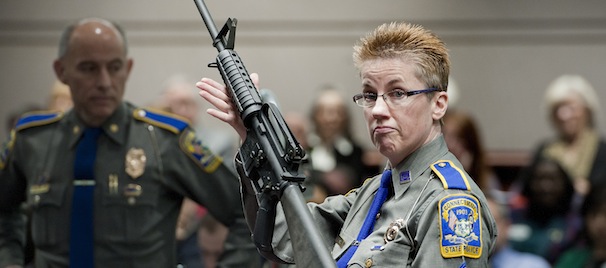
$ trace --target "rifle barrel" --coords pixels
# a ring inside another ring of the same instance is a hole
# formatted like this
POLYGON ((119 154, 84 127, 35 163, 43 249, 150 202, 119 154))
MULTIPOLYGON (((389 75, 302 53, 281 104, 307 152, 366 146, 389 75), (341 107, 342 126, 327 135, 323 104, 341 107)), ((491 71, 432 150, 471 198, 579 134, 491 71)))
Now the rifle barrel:
POLYGON ((205 1, 199 0, 194 0, 195 3, 204 22, 210 34, 213 41, 213 45, 216 47, 219 52, 225 49, 225 45, 222 41, 222 38, 218 36, 218 32, 215 24, 209 11, 204 2, 205 1))

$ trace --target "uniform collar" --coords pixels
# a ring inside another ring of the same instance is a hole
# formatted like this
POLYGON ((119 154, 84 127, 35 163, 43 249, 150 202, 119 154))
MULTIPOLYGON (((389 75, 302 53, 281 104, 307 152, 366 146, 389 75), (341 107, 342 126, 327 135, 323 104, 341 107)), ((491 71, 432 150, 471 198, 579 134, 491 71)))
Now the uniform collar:
MULTIPOLYGON (((127 103, 124 102, 119 105, 117 109, 101 127, 105 136, 119 145, 123 145, 126 141, 127 131, 129 111, 127 103)), ((66 116, 71 133, 70 138, 70 147, 74 146, 80 138, 86 126, 76 115, 73 108, 66 116)))
POLYGON ((402 161, 396 167, 392 169, 392 180, 394 187, 394 196, 396 199, 402 196, 412 183, 431 167, 430 166, 438 160, 444 157, 449 152, 445 141, 442 135, 427 144, 422 146, 402 161))

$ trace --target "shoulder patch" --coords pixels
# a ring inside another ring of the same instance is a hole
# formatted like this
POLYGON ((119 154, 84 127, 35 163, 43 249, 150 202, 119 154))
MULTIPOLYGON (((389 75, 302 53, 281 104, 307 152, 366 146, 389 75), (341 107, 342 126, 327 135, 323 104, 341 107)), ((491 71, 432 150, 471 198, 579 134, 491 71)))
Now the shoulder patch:
POLYGON ((134 110, 133 114, 134 118, 138 120, 143 121, 150 124, 170 131, 177 134, 184 130, 185 128, 189 126, 189 122, 186 119, 170 113, 159 111, 152 111, 148 109, 143 109, 139 108, 134 110))
POLYGON ((10 131, 10 137, 8 141, 2 144, 2 145, 0 153, 0 170, 2 170, 5 168, 6 164, 8 161, 9 156, 13 148, 15 139, 15 133, 16 131, 14 129, 10 131))
POLYGON ((457 167, 449 160, 441 160, 431 165, 431 168, 441 181, 445 189, 453 189, 470 190, 471 188, 467 177, 464 171, 457 167))
POLYGON ((29 112, 20 117, 15 126, 15 130, 18 131, 28 128, 32 127, 45 125, 53 123, 59 121, 63 116, 63 112, 29 112))
POLYGON ((466 194, 452 194, 441 199, 438 205, 440 222, 440 251, 443 258, 462 257, 479 258, 482 254, 481 211, 478 200, 473 196, 466 194))
POLYGON ((180 138, 179 145, 182 150, 207 173, 212 173, 220 166, 222 162, 222 158, 216 155, 210 150, 205 146, 202 143, 196 136, 194 132, 190 130, 183 133, 180 138))

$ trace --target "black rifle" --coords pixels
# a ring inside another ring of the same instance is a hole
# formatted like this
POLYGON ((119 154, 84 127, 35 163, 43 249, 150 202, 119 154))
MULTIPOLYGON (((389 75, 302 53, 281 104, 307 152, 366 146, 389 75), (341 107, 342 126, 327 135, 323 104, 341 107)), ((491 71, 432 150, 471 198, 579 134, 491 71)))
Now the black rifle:
POLYGON ((229 18, 219 33, 203 0, 194 0, 213 40, 213 45, 219 52, 215 62, 208 66, 218 68, 223 80, 226 85, 247 129, 247 137, 240 148, 240 154, 245 174, 251 181, 257 194, 259 207, 253 233, 253 241, 261 253, 273 254, 272 241, 277 204, 281 201, 288 226, 297 266, 302 267, 337 267, 318 231, 302 196, 302 183, 306 177, 298 170, 306 154, 291 132, 275 104, 263 101, 237 53, 233 50, 237 20, 229 18))

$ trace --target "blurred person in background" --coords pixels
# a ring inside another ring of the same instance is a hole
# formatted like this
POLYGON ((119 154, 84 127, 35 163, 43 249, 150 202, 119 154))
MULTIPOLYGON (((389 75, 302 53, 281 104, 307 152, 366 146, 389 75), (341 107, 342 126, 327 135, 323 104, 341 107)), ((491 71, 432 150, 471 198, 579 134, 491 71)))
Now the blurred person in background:
POLYGON ((536 254, 548 260, 551 264, 566 250, 573 245, 581 228, 581 219, 573 204, 573 200, 575 193, 573 182, 569 175, 557 161, 548 157, 541 157, 534 162, 522 172, 521 179, 524 183, 519 197, 514 198, 518 201, 512 204, 512 224, 509 230, 510 245, 516 250, 536 254))
POLYGON ((29 112, 43 111, 47 110, 65 112, 73 107, 73 103, 71 97, 71 93, 68 86, 63 83, 59 80, 56 80, 50 90, 46 104, 42 105, 32 102, 25 104, 11 112, 7 117, 6 130, 8 134, 14 127, 20 117, 29 112))
POLYGON ((487 195, 492 191, 500 191, 501 187, 499 182, 491 167, 487 164, 486 153, 479 127, 472 115, 459 109, 449 109, 444 118, 443 134, 449 149, 461 162, 465 169, 487 195))
POLYGON ((444 126, 442 127, 443 134, 449 149, 459 160, 473 179, 487 195, 500 195, 501 184, 489 163, 488 164, 487 153, 482 136, 482 130, 474 116, 459 104, 462 94, 456 80, 451 76, 449 79, 448 89, 449 107, 443 119, 444 126), (498 191, 495 193, 491 192, 498 191))
POLYGON ((544 106, 555 135, 540 142, 534 153, 534 159, 547 156, 558 161, 570 176, 573 182, 574 188, 578 196, 577 205, 582 202, 582 198, 590 189, 592 184, 598 184, 606 182, 606 143, 597 129, 598 118, 601 114, 601 108, 598 97, 592 85, 583 77, 579 75, 562 75, 554 80, 548 87, 544 96, 544 106))
POLYGON ((343 171, 346 175, 355 174, 353 177, 345 176, 330 177, 346 179, 344 181, 329 181, 326 185, 327 195, 344 194, 352 188, 360 186, 364 180, 380 171, 379 166, 370 166, 364 162, 365 149, 353 138, 351 127, 351 114, 345 102, 346 98, 333 86, 327 86, 317 95, 311 109, 311 120, 313 128, 310 139, 310 150, 309 152, 312 163, 313 169, 322 173, 322 178, 324 173, 335 171, 343 171))
POLYGON ((313 169, 310 154, 310 147, 308 139, 310 134, 309 130, 310 126, 308 119, 300 113, 292 112, 288 112, 282 116, 293 134, 306 153, 301 167, 304 171, 306 178, 303 185, 304 185, 306 189, 303 193, 304 198, 309 202, 322 203, 327 196, 328 196, 326 187, 323 183, 320 177, 323 174, 313 169))
POLYGON ((491 258, 490 263, 490 268, 550 268, 551 266, 545 259, 535 254, 517 251, 510 246, 508 239, 508 235, 510 224, 511 224, 510 213, 506 199, 501 196, 489 196, 487 199, 489 207, 495 219, 499 234, 496 241, 495 251, 491 258))
POLYGON ((238 137, 231 131, 223 129, 219 127, 211 127, 200 119, 202 104, 197 94, 197 90, 194 85, 195 83, 186 76, 181 74, 176 74, 167 78, 163 84, 163 89, 158 104, 162 108, 167 111, 180 116, 188 120, 196 132, 198 136, 202 138, 207 146, 224 159, 226 159, 225 164, 233 170, 233 161, 231 161, 236 153, 238 145, 238 137))
POLYGON ((59 80, 56 80, 53 85, 48 101, 48 109, 52 111, 58 111, 65 112, 72 108, 73 104, 69 87, 65 84, 59 80))
POLYGON ((581 214, 584 220, 584 226, 582 239, 580 240, 579 244, 565 252, 558 260, 554 267, 559 268, 567 268, 571 267, 586 268, 606 268, 606 184, 601 184, 591 188, 585 199, 581 210, 581 214))

